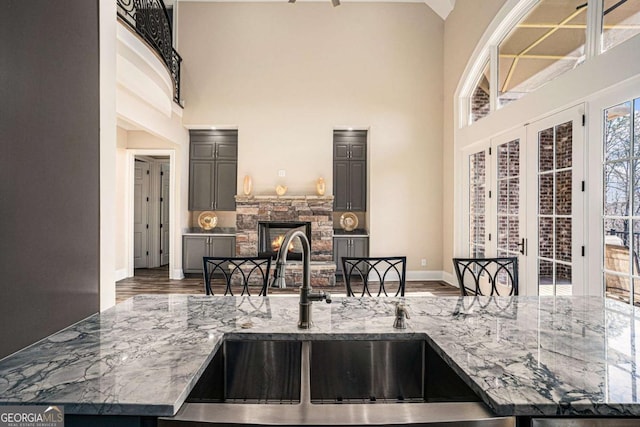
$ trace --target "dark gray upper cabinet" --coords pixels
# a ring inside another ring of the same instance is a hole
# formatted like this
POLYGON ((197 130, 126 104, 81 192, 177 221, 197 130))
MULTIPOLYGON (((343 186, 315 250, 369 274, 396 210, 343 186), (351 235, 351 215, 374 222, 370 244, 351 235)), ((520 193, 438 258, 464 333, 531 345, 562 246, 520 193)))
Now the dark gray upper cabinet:
POLYGON ((190 135, 190 169, 189 192, 189 210, 213 210, 230 211, 235 210, 235 198, 237 186, 237 130, 191 130, 190 135))
POLYGON ((366 158, 366 149, 367 131, 334 131, 333 151, 334 157, 334 211, 366 211, 366 202, 367 186, 366 171, 367 167, 366 158))
POLYGON ((350 192, 349 199, 349 211, 366 211, 366 161, 351 161, 349 171, 349 183, 348 187, 350 192))

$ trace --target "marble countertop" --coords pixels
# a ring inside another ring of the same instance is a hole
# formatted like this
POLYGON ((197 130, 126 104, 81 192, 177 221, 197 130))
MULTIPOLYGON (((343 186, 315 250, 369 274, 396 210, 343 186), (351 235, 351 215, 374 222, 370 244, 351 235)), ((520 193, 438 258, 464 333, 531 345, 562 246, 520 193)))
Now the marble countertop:
POLYGON ((0 404, 61 404, 69 414, 173 415, 180 407, 225 337, 247 339, 275 338, 305 340, 322 339, 425 339, 497 415, 602 415, 611 416, 640 415, 640 393, 636 392, 640 378, 636 370, 640 343, 635 331, 640 314, 639 309, 617 302, 596 297, 518 297, 508 298, 408 297, 404 299, 411 315, 406 331, 392 328, 395 298, 334 298, 333 304, 315 303, 313 307, 314 327, 308 331, 297 329, 298 304, 296 296, 246 297, 212 297, 196 295, 146 295, 135 297, 58 332, 0 361, 0 404))

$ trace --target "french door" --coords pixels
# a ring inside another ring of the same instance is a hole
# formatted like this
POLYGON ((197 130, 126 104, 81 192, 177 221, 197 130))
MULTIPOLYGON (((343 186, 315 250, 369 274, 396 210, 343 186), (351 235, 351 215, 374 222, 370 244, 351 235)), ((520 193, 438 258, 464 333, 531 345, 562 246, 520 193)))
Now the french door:
POLYGON ((464 207, 469 257, 519 257, 519 292, 523 295, 569 295, 582 293, 584 215, 583 168, 584 161, 582 107, 576 107, 501 135, 467 150, 465 170, 468 193, 464 207))
POLYGON ((585 292, 584 281, 585 237, 585 192, 586 184, 584 172, 584 127, 582 107, 574 107, 527 126, 527 157, 531 170, 528 176, 527 193, 527 233, 529 246, 526 258, 527 270, 527 293, 534 295, 579 295, 585 292))

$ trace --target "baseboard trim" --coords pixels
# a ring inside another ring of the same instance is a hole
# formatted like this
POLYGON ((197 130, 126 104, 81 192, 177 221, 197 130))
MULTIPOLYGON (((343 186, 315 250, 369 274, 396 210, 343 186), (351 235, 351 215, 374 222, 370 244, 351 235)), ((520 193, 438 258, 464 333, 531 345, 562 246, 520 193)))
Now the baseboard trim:
POLYGON ((458 283, 456 277, 451 273, 444 271, 442 273, 442 280, 447 283, 453 286, 458 287, 458 283))
POLYGON ((457 280, 454 275, 448 272, 444 271, 424 271, 419 270, 415 271, 406 271, 406 281, 441 281, 458 288, 457 280))
POLYGON ((439 281, 443 280, 443 271, 433 271, 416 270, 412 271, 406 271, 406 281, 439 281))
POLYGON ((115 271, 114 276, 116 282, 124 279, 128 277, 126 268, 122 268, 124 269, 119 269, 115 271))

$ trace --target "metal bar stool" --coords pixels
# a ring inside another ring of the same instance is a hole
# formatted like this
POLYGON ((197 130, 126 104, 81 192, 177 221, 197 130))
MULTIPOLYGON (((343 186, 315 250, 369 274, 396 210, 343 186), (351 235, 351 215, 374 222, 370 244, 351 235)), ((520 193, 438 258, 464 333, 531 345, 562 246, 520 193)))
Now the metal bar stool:
POLYGON ((370 286, 372 282, 376 283, 378 288, 376 296, 389 296, 387 288, 391 281, 397 287, 393 296, 404 296, 405 288, 406 264, 406 256, 395 256, 393 257, 342 257, 343 273, 346 286, 346 292, 348 297, 363 296, 372 296, 370 286), (358 296, 354 290, 357 290, 358 296))
POLYGON ((234 295, 233 288, 235 286, 241 287, 241 291, 240 295, 251 295, 250 290, 250 285, 260 286, 259 296, 266 296, 267 294, 269 275, 271 263, 271 257, 203 257, 204 278, 205 284, 205 291, 207 295, 213 295, 211 284, 214 276, 218 277, 223 276, 225 283, 225 288, 224 295, 234 295))
POLYGON ((489 296, 511 296, 518 295, 518 257, 497 257, 495 258, 453 258, 453 262, 462 296, 474 295, 489 296))

